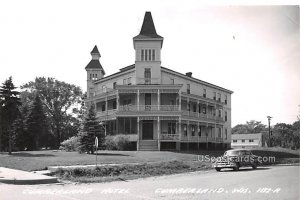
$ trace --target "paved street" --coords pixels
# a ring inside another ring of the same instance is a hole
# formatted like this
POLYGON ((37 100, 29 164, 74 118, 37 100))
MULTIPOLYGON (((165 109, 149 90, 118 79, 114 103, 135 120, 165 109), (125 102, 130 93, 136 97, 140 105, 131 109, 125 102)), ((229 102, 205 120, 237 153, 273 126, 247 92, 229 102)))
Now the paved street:
POLYGON ((21 200, 25 199, 48 200, 71 200, 120 199, 142 199, 149 200, 162 199, 166 200, 177 199, 262 199, 286 199, 290 200, 295 199, 300 199, 299 187, 300 171, 300 166, 273 166, 271 167, 258 168, 256 171, 249 168, 236 172, 230 170, 218 173, 213 170, 193 173, 142 179, 126 181, 121 181, 109 183, 85 184, 62 184, 40 185, 14 185, 0 184, 0 200, 21 200))

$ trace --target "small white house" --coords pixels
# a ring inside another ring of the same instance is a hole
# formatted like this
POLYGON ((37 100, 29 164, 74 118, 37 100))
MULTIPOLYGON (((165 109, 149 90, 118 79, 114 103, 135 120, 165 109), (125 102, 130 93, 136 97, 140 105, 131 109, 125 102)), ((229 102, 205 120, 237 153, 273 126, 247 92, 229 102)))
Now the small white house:
POLYGON ((257 133, 255 134, 235 134, 231 135, 231 147, 234 148, 250 148, 261 147, 266 146, 263 141, 262 134, 263 133, 257 133))

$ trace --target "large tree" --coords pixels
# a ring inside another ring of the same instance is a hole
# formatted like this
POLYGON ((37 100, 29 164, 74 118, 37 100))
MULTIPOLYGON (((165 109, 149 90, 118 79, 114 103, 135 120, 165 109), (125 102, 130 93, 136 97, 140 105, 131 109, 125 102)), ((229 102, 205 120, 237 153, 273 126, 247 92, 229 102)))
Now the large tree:
POLYGON ((2 128, 1 135, 1 141, 5 148, 8 149, 9 154, 11 154, 14 137, 14 130, 13 125, 15 121, 20 113, 19 111, 19 107, 21 103, 19 96, 20 92, 16 91, 16 88, 13 83, 12 78, 13 77, 9 77, 2 85, 0 88, 0 96, 1 118, 1 124, 2 128))
POLYGON ((103 127, 101 125, 99 121, 97 121, 96 115, 95 108, 94 104, 92 104, 89 109, 87 114, 82 123, 82 129, 79 134, 79 140, 80 144, 79 148, 79 152, 85 152, 93 154, 95 149, 95 138, 98 137, 99 146, 102 146, 104 142, 104 138, 105 138, 103 127))
POLYGON ((232 128, 232 134, 246 134, 261 133, 265 131, 266 125, 262 124, 260 121, 250 120, 251 121, 247 121, 246 124, 239 124, 232 128))
POLYGON ((66 123, 68 122, 71 116, 72 108, 76 104, 80 104, 82 93, 81 89, 75 85, 66 83, 62 81, 59 81, 53 78, 38 77, 33 81, 28 83, 21 86, 24 91, 30 94, 29 96, 32 100, 36 93, 38 93, 40 98, 43 103, 46 113, 51 123, 50 123, 52 131, 55 135, 56 139, 55 146, 57 149, 63 140, 68 138, 69 136, 65 130, 66 123))

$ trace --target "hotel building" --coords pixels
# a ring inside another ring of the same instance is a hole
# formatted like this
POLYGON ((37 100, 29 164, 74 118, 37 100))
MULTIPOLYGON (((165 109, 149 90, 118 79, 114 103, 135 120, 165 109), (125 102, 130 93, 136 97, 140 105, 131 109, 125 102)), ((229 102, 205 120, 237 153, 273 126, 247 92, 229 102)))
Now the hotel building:
POLYGON ((105 127, 105 134, 109 135, 126 134, 136 150, 162 150, 211 149, 230 148, 231 139, 231 97, 232 91, 223 88, 200 80, 192 76, 192 72, 183 74, 161 66, 161 50, 163 46, 163 38, 156 32, 152 17, 150 12, 146 12, 140 33, 133 38, 135 54, 135 63, 129 66, 122 68, 116 73, 106 76, 103 68, 99 60, 101 57, 96 45, 91 53, 92 59, 86 67, 87 77, 87 97, 86 101, 87 105, 94 104, 96 109, 98 119, 102 121, 105 127))

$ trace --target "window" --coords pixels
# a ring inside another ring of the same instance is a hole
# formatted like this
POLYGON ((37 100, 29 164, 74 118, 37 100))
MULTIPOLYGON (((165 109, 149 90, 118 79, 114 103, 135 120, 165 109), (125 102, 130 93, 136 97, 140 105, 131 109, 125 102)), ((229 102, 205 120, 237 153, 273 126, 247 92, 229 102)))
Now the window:
POLYGON ((184 128, 184 136, 187 136, 187 125, 185 123, 184 128))
POLYGON ((218 112, 218 116, 221 117, 221 109, 219 109, 218 112))
POLYGON ((147 52, 149 51, 145 50, 145 61, 149 60, 148 59, 148 57, 147 52))
POLYGON ((102 91, 104 92, 108 91, 106 89, 106 86, 102 86, 102 91))
POLYGON ((90 79, 92 79, 92 74, 90 74, 90 79))
POLYGON ((227 128, 225 128, 225 140, 227 140, 227 136, 228 132, 227 134, 227 128))
POLYGON ((116 84, 118 83, 114 82, 113 85, 113 89, 116 89, 116 84))
POLYGON ((131 78, 130 76, 127 80, 127 84, 130 85, 131 85, 131 78))
POLYGON ((102 111, 105 111, 105 106, 106 108, 105 104, 102 104, 102 111))
POLYGON ((201 113, 201 104, 199 104, 198 107, 198 112, 201 113))
POLYGON ((243 138, 242 140, 241 140, 243 144, 245 141, 243 138))
POLYGON ((237 140, 233 140, 233 143, 237 143, 237 140))
POLYGON ((171 80, 171 84, 174 85, 174 79, 169 79, 171 80))
POLYGON ((227 111, 225 111, 225 121, 227 121, 227 111))
POLYGON ((113 101, 113 109, 116 109, 117 107, 117 102, 115 101, 113 101))
POLYGON ((144 61, 144 50, 141 50, 141 61, 144 61))
POLYGON ((206 107, 203 107, 203 111, 202 109, 203 114, 206 114, 206 107))
POLYGON ((203 89, 203 97, 206 98, 206 89, 203 89))
POLYGON ((253 139, 249 139, 250 144, 251 143, 255 141, 253 139))
POLYGON ((127 79, 123 79, 123 85, 126 85, 127 79))
POLYGON ((213 99, 216 100, 216 92, 214 92, 214 94, 213 99))
POLYGON ((187 94, 190 94, 190 84, 187 84, 187 94))
POLYGON ((225 104, 227 104, 227 95, 225 95, 225 104))
POLYGON ((191 125, 191 135, 194 136, 195 136, 195 125, 191 125))
POLYGON ((168 125, 168 134, 175 134, 176 132, 176 123, 174 122, 169 122, 168 125))
POLYGON ((222 136, 222 128, 218 128, 218 137, 221 138, 222 136))
POLYGON ((144 71, 145 84, 151 84, 151 69, 149 68, 145 68, 144 71))
POLYGON ((198 136, 201 137, 202 130, 200 125, 198 128, 198 136))
POLYGON ((187 106, 187 111, 190 111, 190 103, 188 101, 187 106))
POLYGON ((148 50, 149 54, 149 62, 151 59, 151 50, 148 50))
POLYGON ((221 93, 218 93, 218 101, 221 102, 221 93))
POLYGON ((197 112, 197 105, 195 103, 193 106, 193 112, 197 112))
POLYGON ((152 53, 152 60, 155 61, 155 50, 153 48, 152 53))

